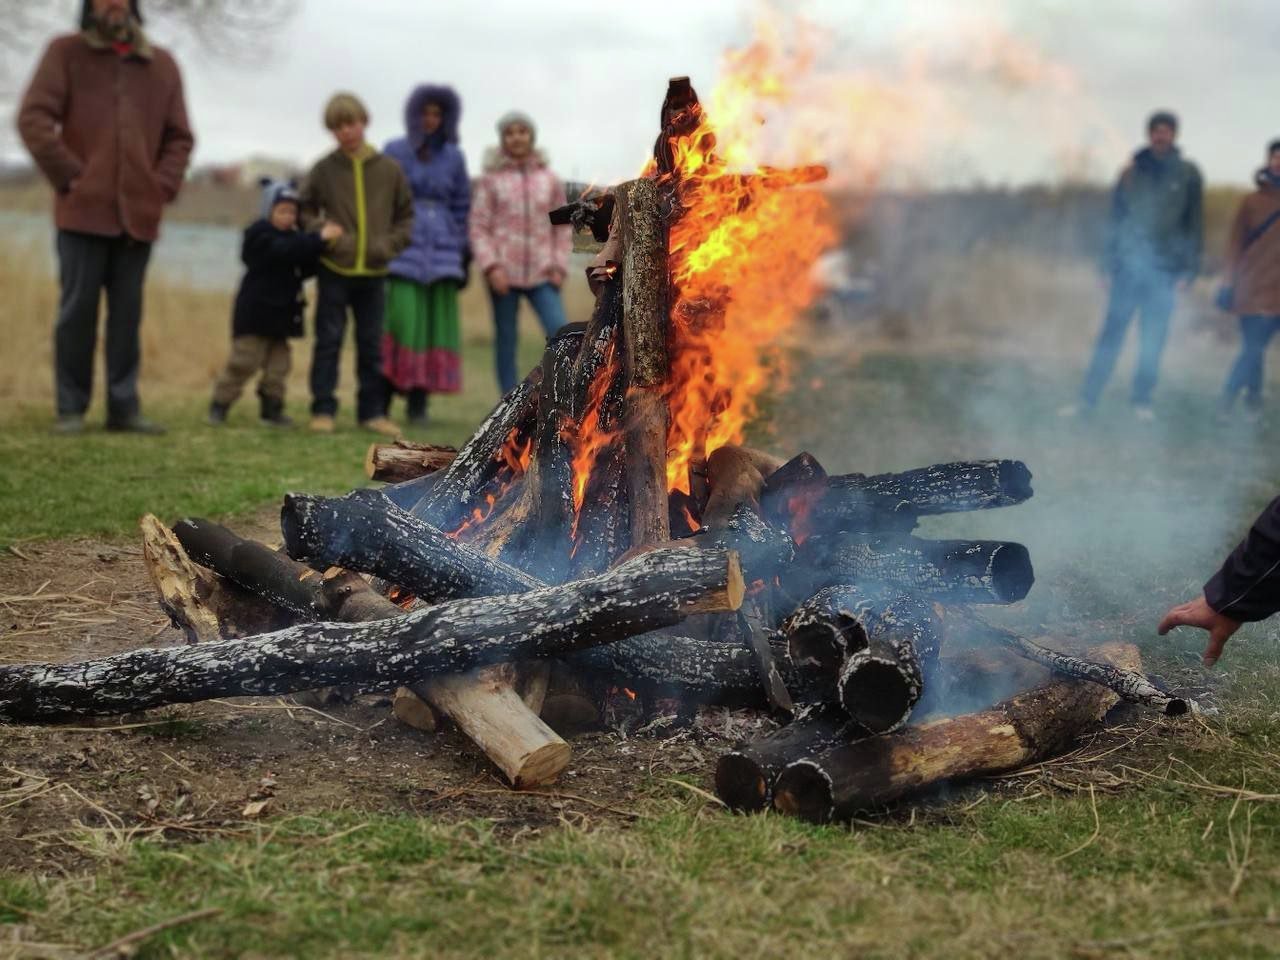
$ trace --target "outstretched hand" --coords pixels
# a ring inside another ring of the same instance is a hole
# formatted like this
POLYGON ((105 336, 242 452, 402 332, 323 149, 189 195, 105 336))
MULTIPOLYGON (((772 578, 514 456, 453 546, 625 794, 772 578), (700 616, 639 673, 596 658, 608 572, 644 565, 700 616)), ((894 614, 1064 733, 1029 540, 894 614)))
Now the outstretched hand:
POLYGON ((1202 658, 1203 665, 1211 668, 1220 657, 1227 641, 1240 627, 1240 622, 1231 619, 1213 610, 1203 595, 1195 600, 1173 607, 1167 612, 1158 625, 1158 632, 1162 637, 1177 626, 1191 626, 1209 631, 1209 639, 1202 658))

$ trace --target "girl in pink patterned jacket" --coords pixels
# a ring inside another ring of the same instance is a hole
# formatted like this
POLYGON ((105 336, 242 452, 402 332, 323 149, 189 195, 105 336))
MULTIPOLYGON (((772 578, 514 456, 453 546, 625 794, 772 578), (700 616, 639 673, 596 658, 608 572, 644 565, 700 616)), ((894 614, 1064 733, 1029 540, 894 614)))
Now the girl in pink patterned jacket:
POLYGON ((485 278, 491 295, 496 333, 495 346, 498 381, 504 395, 516 385, 517 312, 521 295, 527 297, 548 337, 566 323, 559 290, 567 275, 573 234, 571 226, 551 226, 547 213, 566 202, 564 183, 548 168, 544 154, 535 146, 536 128, 531 118, 519 111, 508 112, 497 123, 501 145, 486 152, 484 173, 474 189, 469 230, 473 259, 485 278))

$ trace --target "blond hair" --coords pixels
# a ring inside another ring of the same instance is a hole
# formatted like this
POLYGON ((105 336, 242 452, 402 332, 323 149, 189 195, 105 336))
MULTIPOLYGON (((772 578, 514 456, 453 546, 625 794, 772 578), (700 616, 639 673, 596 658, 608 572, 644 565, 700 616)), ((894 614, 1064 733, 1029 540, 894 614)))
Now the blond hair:
POLYGON ((356 122, 368 123, 368 112, 362 101, 354 94, 347 92, 340 92, 333 95, 326 104, 323 115, 326 128, 332 131, 347 123, 356 122))

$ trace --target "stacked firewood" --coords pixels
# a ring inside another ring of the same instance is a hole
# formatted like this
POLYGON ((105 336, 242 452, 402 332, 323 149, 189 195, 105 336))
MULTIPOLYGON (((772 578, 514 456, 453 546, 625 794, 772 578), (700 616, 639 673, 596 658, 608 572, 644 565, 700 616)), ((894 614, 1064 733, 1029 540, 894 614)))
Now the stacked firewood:
POLYGON ((986 626, 968 611, 975 604, 1010 604, 1025 597, 1034 580, 1028 550, 1017 542, 925 540, 914 533, 921 517, 1015 505, 1032 496, 1028 469, 1012 460, 949 463, 891 475, 829 475, 809 453, 784 460, 740 445, 697 450, 681 483, 670 483, 667 453, 672 382, 667 229, 682 204, 664 145, 698 115, 697 99, 685 80, 669 89, 653 176, 618 185, 607 197, 552 214, 610 238, 591 275, 598 297, 588 322, 568 326, 549 339, 541 362, 491 413, 460 449, 396 444, 371 449, 367 471, 388 485, 335 498, 290 493, 281 507, 281 551, 200 519, 143 522, 144 554, 164 608, 192 644, 143 650, 72 664, 19 664, 0 667, 0 718, 45 723, 229 696, 368 689, 395 693, 396 715, 428 730, 448 716, 518 788, 548 783, 569 763, 570 747, 548 720, 589 717, 605 692, 624 687, 643 699, 768 708, 786 726, 723 757, 715 781, 726 804, 744 810, 769 806, 817 819, 848 814, 948 777, 1009 768, 1061 747, 1120 695, 1175 711, 1186 707, 1122 668, 1137 666, 1129 651, 1103 651, 1111 665, 1072 658, 986 626), (938 667, 948 633, 964 632, 1094 685, 1062 680, 939 725, 911 726, 922 711, 939 707, 964 670, 938 667))

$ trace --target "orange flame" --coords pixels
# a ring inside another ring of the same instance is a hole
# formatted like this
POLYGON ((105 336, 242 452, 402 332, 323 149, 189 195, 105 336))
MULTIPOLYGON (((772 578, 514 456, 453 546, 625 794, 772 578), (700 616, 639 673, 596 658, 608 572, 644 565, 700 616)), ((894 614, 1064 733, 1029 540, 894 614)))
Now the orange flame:
POLYGON ((452 539, 465 541, 473 531, 491 515, 496 504, 510 488, 527 470, 532 457, 534 440, 532 436, 522 439, 518 428, 512 428, 502 446, 495 454, 494 459, 499 462, 498 472, 493 482, 494 488, 484 494, 484 503, 475 507, 459 526, 446 534, 452 539))
POLYGON ((785 379, 782 348, 787 334, 819 292, 811 278, 816 260, 837 241, 826 198, 817 191, 796 188, 824 177, 822 167, 775 168, 749 161, 749 146, 735 136, 744 115, 752 114, 763 100, 783 98, 788 83, 783 73, 769 68, 765 51, 753 57, 750 50, 730 61, 728 77, 713 93, 710 111, 702 113, 694 132, 670 138, 675 171, 663 179, 674 192, 680 209, 670 228, 669 245, 672 286, 671 329, 672 376, 666 393, 671 417, 668 438, 668 489, 689 492, 688 465, 723 445, 742 442, 746 425, 755 417, 762 394, 785 379), (728 119, 729 139, 715 124, 720 113, 728 119))
POLYGON ((619 365, 615 343, 610 342, 604 360, 589 389, 585 413, 571 440, 573 453, 571 463, 573 510, 571 537, 576 549, 582 509, 588 485, 598 459, 620 433, 619 426, 602 426, 601 421, 605 396, 617 373, 619 365))

